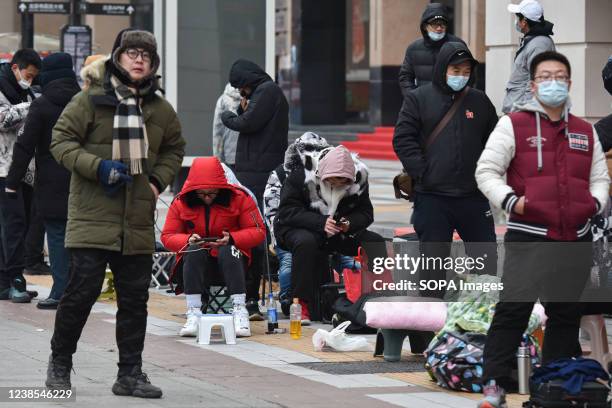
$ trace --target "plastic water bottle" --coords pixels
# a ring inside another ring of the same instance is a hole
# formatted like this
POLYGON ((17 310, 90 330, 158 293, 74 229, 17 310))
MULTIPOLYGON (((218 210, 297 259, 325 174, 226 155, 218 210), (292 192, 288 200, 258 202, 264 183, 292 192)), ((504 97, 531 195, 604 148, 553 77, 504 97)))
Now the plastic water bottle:
POLYGON ((274 333, 274 329, 278 327, 277 312, 276 303, 273 294, 269 293, 267 302, 266 303, 267 317, 268 333, 274 333))
POLYGON ((298 298, 294 298, 293 303, 290 307, 290 335, 292 339, 299 339, 301 336, 301 328, 302 308, 300 304, 298 298))

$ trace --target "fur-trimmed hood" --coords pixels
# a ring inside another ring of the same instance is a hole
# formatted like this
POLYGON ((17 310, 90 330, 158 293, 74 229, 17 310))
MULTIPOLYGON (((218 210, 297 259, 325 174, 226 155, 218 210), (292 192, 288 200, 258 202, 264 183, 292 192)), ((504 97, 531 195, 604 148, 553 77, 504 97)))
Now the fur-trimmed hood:
POLYGON ((90 64, 82 68, 80 74, 81 79, 86 83, 89 82, 90 86, 95 85, 102 86, 104 80, 105 68, 105 63, 109 60, 110 56, 108 55, 102 58, 99 58, 90 64))

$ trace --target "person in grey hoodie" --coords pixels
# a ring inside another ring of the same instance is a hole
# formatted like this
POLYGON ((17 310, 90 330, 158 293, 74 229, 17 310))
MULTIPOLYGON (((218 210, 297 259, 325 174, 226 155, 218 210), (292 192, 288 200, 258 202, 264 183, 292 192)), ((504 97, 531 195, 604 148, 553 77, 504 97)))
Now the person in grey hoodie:
POLYGON ((555 46, 551 37, 553 33, 553 23, 545 20, 542 7, 537 0, 524 0, 519 4, 508 4, 508 11, 516 15, 515 29, 524 35, 521 39, 515 57, 512 72, 506 87, 506 92, 501 111, 506 114, 512 112, 514 104, 524 104, 530 101, 533 97, 530 86, 530 78, 529 71, 532 60, 539 54, 546 51, 555 51, 555 46))
POLYGON ((213 124, 213 155, 217 157, 221 162, 233 167, 235 165, 236 149, 239 132, 228 128, 222 123, 221 116, 223 112, 228 111, 236 114, 241 101, 240 91, 227 83, 223 93, 218 99, 215 108, 213 124))

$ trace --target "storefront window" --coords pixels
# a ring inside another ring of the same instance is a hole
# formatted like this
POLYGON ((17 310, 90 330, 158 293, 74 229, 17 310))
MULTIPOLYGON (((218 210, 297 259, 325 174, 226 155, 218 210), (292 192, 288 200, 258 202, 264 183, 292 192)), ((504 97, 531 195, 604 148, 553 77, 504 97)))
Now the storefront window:
POLYGON ((346 3, 347 8, 346 47, 346 121, 350 123, 367 123, 369 119, 369 85, 370 75, 369 52, 369 0, 348 0, 346 3))

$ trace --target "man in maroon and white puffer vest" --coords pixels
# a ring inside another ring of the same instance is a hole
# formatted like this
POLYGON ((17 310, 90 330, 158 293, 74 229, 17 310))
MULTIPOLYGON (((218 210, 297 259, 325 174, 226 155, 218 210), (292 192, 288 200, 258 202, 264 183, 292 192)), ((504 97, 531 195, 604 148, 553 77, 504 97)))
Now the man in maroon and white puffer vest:
POLYGON ((534 302, 540 299, 545 305, 548 318, 543 351, 543 363, 580 354, 578 338, 581 314, 578 302, 589 276, 592 260, 590 221, 607 203, 610 182, 604 155, 595 130, 591 124, 569 113, 570 105, 568 94, 571 83, 571 67, 566 57, 556 52, 544 52, 535 57, 530 66, 531 86, 534 97, 530 102, 516 107, 514 112, 501 118, 489 139, 477 165, 476 178, 480 190, 495 205, 504 209, 509 214, 508 229, 504 241, 505 258, 504 262, 503 287, 487 337, 484 352, 484 399, 478 404, 478 408, 500 408, 505 406, 505 391, 514 389, 517 382, 510 379, 516 352, 527 326, 534 302))

